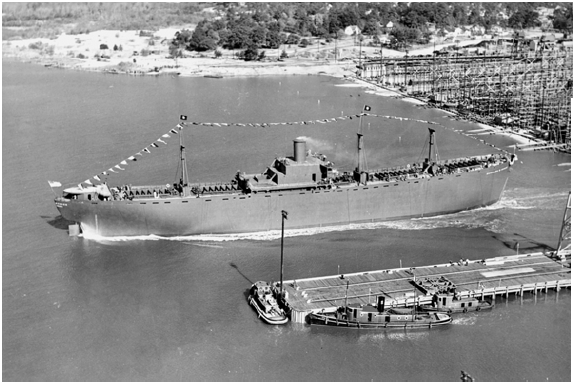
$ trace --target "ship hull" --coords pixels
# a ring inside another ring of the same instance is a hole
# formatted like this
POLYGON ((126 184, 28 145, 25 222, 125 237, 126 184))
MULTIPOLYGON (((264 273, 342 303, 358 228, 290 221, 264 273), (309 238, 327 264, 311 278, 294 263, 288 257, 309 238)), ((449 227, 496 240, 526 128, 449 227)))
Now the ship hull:
POLYGON ((246 194, 241 193, 213 195, 204 195, 200 197, 140 198, 132 200, 98 201, 87 201, 56 199, 56 206, 65 219, 80 223, 83 233, 101 236, 126 236, 149 235, 172 236, 202 234, 223 234, 257 232, 281 229, 281 209, 289 212, 288 229, 327 226, 384 221, 433 216, 457 212, 490 205, 499 200, 508 178, 510 168, 506 162, 496 166, 472 172, 466 172, 413 180, 356 185, 324 190, 301 190, 265 192, 246 194))
POLYGON ((414 316, 387 315, 383 317, 391 319, 390 321, 383 322, 379 320, 380 322, 353 321, 345 319, 338 319, 336 315, 310 314, 309 321, 311 325, 361 329, 397 329, 420 328, 431 328, 437 326, 450 324, 453 320, 450 316, 443 314, 426 316, 422 315, 414 316), (400 320, 401 316, 406 319, 400 320))

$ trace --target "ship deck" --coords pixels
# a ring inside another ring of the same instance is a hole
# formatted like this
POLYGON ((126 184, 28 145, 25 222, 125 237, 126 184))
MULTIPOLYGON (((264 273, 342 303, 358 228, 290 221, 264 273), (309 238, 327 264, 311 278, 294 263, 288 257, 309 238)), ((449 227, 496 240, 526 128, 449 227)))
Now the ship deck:
POLYGON ((340 275, 289 280, 284 282, 286 294, 286 302, 291 309, 291 321, 304 323, 308 314, 324 311, 329 312, 346 303, 375 303, 378 296, 383 295, 387 306, 402 307, 414 304, 431 304, 433 293, 432 287, 438 285, 456 288, 456 293, 462 297, 474 297, 483 298, 487 296, 507 295, 511 293, 521 295, 529 290, 536 295, 538 291, 571 287, 571 269, 570 256, 558 258, 541 253, 531 254, 505 256, 473 261, 467 260, 451 263, 410 268, 402 268, 371 271, 340 275))

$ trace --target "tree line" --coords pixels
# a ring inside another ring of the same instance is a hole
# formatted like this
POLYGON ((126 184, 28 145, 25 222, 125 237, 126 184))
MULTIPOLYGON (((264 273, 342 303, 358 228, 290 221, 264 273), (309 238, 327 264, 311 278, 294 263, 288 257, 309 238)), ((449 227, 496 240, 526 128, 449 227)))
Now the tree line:
POLYGON ((389 31, 396 42, 423 43, 429 38, 430 25, 440 28, 452 28, 463 25, 480 25, 487 29, 496 26, 526 29, 540 25, 537 7, 557 8, 552 17, 555 29, 571 32, 573 25, 573 7, 572 3, 486 2, 453 2, 343 3, 294 3, 258 2, 234 3, 230 2, 204 3, 2 3, 3 15, 3 26, 38 26, 38 21, 51 25, 57 24, 64 25, 75 23, 75 30, 66 32, 86 32, 99 29, 149 29, 188 24, 196 25, 195 30, 183 30, 177 33, 171 44, 172 53, 177 54, 184 50, 205 51, 220 48, 248 51, 264 48, 277 49, 283 44, 303 44, 311 38, 319 38, 329 40, 339 38, 346 27, 356 25, 364 36, 377 36, 389 31), (391 31, 385 29, 390 21, 394 26, 391 31))
POLYGON ((431 35, 430 28, 452 28, 462 25, 481 25, 487 30, 496 25, 518 29, 524 29, 540 26, 539 15, 536 10, 538 6, 551 7, 559 6, 554 15, 554 22, 564 29, 570 28, 573 5, 566 3, 441 3, 247 3, 243 6, 239 6, 235 3, 218 3, 218 17, 202 20, 194 30, 184 30, 179 32, 172 41, 171 50, 174 55, 181 54, 182 50, 201 51, 214 50, 218 48, 244 50, 240 53, 248 59, 255 57, 257 49, 277 49, 284 44, 308 44, 308 38, 320 38, 328 41, 340 37, 347 26, 358 26, 362 36, 378 37, 382 33, 389 33, 395 45, 427 43, 431 35), (390 31, 386 27, 390 21, 393 25, 390 31))

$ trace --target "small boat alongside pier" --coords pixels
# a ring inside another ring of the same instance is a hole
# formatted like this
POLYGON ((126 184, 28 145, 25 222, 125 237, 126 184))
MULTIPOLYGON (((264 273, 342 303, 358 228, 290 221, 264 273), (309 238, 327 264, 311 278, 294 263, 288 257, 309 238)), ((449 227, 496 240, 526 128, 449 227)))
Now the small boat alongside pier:
POLYGON ((492 302, 485 300, 480 300, 474 297, 459 298, 454 294, 434 294, 431 304, 426 304, 419 306, 418 310, 432 313, 441 312, 445 312, 449 314, 462 312, 465 313, 472 311, 479 311, 493 308, 494 304, 492 302))
POLYGON ((439 312, 429 313, 429 312, 402 314, 384 310, 383 301, 376 306, 370 304, 362 305, 349 305, 345 307, 340 307, 335 313, 314 313, 309 315, 309 320, 311 325, 333 326, 350 328, 369 329, 397 329, 420 328, 431 328, 435 326, 448 324, 452 322, 452 318, 447 314, 439 312))
POLYGON ((259 317, 269 324, 274 325, 280 325, 288 322, 288 318, 282 308, 280 308, 275 296, 276 292, 275 288, 263 281, 258 281, 252 285, 248 299, 249 304, 257 311, 259 317))

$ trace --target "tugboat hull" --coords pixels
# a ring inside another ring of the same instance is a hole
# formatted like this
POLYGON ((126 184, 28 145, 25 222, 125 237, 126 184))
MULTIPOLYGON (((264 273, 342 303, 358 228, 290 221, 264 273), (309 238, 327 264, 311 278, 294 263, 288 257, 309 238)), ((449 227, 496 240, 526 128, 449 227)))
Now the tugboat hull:
POLYGON ((274 325, 280 325, 285 324, 289 321, 283 309, 280 308, 278 303, 276 300, 276 290, 267 283, 263 281, 258 281, 251 287, 249 296, 247 300, 250 305, 257 311, 259 317, 269 324, 274 325))
POLYGON ((271 315, 265 312, 256 299, 251 296, 249 296, 248 302, 257 312, 260 318, 261 318, 267 323, 273 325, 280 325, 288 323, 288 318, 283 315, 271 315))
POLYGON ((356 319, 341 318, 335 314, 310 314, 309 318, 311 325, 332 326, 347 328, 366 329, 400 329, 423 328, 431 328, 437 326, 448 324, 452 322, 452 318, 444 313, 405 315, 396 315, 388 313, 379 313, 374 317, 369 317, 373 321, 368 321, 366 317, 364 321, 356 319))

